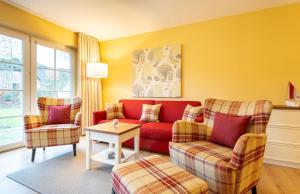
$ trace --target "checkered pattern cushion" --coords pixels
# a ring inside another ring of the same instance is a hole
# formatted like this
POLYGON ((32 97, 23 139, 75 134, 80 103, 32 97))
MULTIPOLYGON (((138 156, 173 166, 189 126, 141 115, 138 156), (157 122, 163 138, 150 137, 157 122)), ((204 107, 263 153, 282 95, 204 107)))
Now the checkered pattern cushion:
POLYGON ((106 108, 106 119, 120 119, 125 118, 123 114, 123 103, 106 103, 105 110, 106 108))
POLYGON ((195 121, 198 115, 199 117, 199 114, 201 114, 203 107, 199 106, 195 107, 190 105, 187 105, 184 111, 183 115, 182 120, 191 121, 195 121))
POLYGON ((27 148, 32 148, 45 147, 70 144, 78 143, 79 141, 79 126, 77 126, 73 124, 60 124, 58 125, 44 125, 40 127, 36 128, 30 129, 25 130, 25 143, 27 148))
POLYGON ((252 116, 246 131, 253 133, 265 133, 267 124, 272 110, 272 103, 266 100, 262 100, 253 102, 231 101, 220 100, 216 99, 207 99, 204 104, 204 108, 203 112, 204 116, 204 120, 203 124, 207 126, 207 136, 210 136, 213 126, 215 113, 218 112, 225 114, 233 115, 238 116, 252 116))
POLYGON ((70 123, 74 123, 75 121, 76 116, 80 111, 81 104, 81 100, 79 97, 66 99, 64 98, 55 98, 41 97, 39 98, 38 99, 38 109, 39 107, 40 114, 43 118, 43 121, 44 125, 47 125, 48 123, 49 105, 50 106, 71 105, 70 116, 70 123))
POLYGON ((171 161, 186 169, 207 181, 209 186, 210 193, 232 193, 234 194, 245 193, 258 183, 260 176, 263 161, 263 157, 266 141, 266 137, 265 133, 267 124, 271 113, 272 107, 271 102, 265 100, 252 102, 228 101, 213 99, 207 99, 204 104, 204 124, 197 124, 193 122, 183 121, 176 121, 173 126, 173 130, 172 141, 169 146, 170 150, 171 161), (252 117, 248 125, 248 132, 240 137, 235 145, 234 149, 229 148, 206 141, 210 136, 214 121, 214 116, 217 111, 225 114, 241 116, 248 115, 252 117))
POLYGON ((179 167, 173 164, 165 157, 154 155, 146 157, 138 159, 138 160, 121 164, 114 167, 112 171, 112 182, 114 190, 119 194, 140 193, 183 193, 194 193, 201 194, 208 193, 208 187, 206 182, 195 176, 191 174, 179 167))
POLYGON ((142 121, 149 122, 159 122, 159 114, 161 106, 161 104, 151 105, 147 104, 143 104, 142 113, 140 120, 142 121))

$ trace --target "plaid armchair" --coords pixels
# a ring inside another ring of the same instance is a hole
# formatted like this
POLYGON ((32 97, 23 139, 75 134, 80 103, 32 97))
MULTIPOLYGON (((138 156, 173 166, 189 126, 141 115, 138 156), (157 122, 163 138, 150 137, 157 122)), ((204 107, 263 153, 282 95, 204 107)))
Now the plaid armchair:
POLYGON ((243 102, 237 101, 229 101, 213 99, 207 99, 204 104, 204 123, 198 123, 179 120, 173 124, 172 141, 169 145, 171 161, 181 167, 185 169, 207 181, 210 193, 238 194, 247 192, 251 189, 252 193, 256 193, 256 186, 259 180, 263 163, 263 158, 266 142, 266 137, 265 133, 266 129, 272 109, 272 105, 270 101, 243 102), (247 115, 252 116, 247 128, 248 133, 241 136, 236 143, 233 149, 212 143, 207 141, 211 134, 214 122, 214 117, 216 112, 220 112, 226 114, 242 116, 247 115))
POLYGON ((59 98, 53 98, 40 97, 38 100, 38 107, 41 115, 24 115, 25 140, 25 144, 27 148, 32 149, 32 156, 31 160, 34 161, 35 154, 36 148, 43 147, 44 151, 46 147, 62 145, 73 144, 73 153, 76 157, 76 145, 79 141, 81 125, 81 115, 80 110, 81 104, 81 100, 79 97, 67 99, 59 98), (48 125, 48 114, 49 106, 58 106, 60 105, 71 105, 70 116, 70 123, 62 124, 48 125))

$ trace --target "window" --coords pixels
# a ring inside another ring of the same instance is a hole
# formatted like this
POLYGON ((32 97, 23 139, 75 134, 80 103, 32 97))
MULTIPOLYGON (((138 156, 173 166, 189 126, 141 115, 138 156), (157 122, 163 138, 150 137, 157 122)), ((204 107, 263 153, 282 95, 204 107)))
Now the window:
POLYGON ((29 46, 29 38, 23 35, 1 28, 0 29, 0 150, 7 149, 3 147, 11 148, 22 142, 23 138, 23 115, 29 111, 28 101, 29 91, 28 93, 29 79, 29 60, 28 56, 29 46))
POLYGON ((37 66, 36 75, 37 96, 58 97, 67 98, 73 96, 73 90, 74 92, 73 83, 73 59, 72 52, 69 52, 49 47, 37 43, 36 50, 36 54, 37 66))

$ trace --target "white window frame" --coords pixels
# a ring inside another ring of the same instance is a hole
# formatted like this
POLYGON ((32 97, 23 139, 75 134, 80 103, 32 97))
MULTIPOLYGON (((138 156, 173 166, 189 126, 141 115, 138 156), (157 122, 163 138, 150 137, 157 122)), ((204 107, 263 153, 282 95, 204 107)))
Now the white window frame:
MULTIPOLYGON (((30 113, 30 98, 31 100, 30 93, 30 38, 28 35, 5 28, 0 26, 0 33, 7 36, 22 40, 23 46, 23 74, 23 114, 25 115, 30 113)), ((24 146, 24 142, 22 139, 22 141, 0 146, 0 152, 24 146)))
MULTIPOLYGON (((71 92, 74 97, 75 95, 75 68, 76 64, 75 57, 75 53, 74 49, 73 49, 57 44, 47 41, 36 38, 32 38, 31 41, 31 92, 31 102, 36 102, 36 103, 32 103, 31 108, 31 112, 33 113, 37 113, 37 68, 37 44, 58 50, 59 50, 70 53, 71 55, 71 71, 72 75, 71 86, 71 92)), ((54 53, 54 62, 56 65, 56 53, 54 53)), ((57 71, 56 66, 55 64, 54 72, 55 71, 57 71)))

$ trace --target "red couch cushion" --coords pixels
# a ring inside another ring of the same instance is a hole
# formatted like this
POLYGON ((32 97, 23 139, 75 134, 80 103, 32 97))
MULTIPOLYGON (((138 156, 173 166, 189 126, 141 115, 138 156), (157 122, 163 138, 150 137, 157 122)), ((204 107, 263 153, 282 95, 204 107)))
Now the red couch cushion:
POLYGON ((172 129, 173 123, 164 123, 160 122, 156 123, 152 122, 151 123, 147 123, 142 125, 140 135, 141 137, 149 139, 153 139, 163 141, 171 141, 172 137, 172 129))
MULTIPOLYGON (((140 124, 145 124, 145 122, 133 119, 117 119, 121 122, 127 123, 140 124)), ((96 124, 107 123, 105 122, 110 122, 113 120, 102 120, 100 121, 96 124)))
POLYGON ((217 112, 215 114, 213 129, 209 141, 225 146, 229 147, 234 148, 236 142, 240 136, 246 133, 248 122, 250 121, 251 117, 252 116, 235 116, 224 114, 217 112))
POLYGON ((176 121, 177 120, 181 120, 183 115, 183 113, 188 103, 189 104, 193 106, 201 106, 201 103, 198 101, 155 101, 155 104, 162 104, 160 111, 159 121, 163 122, 172 123, 176 121))
POLYGON ((122 99, 118 101, 123 103, 123 113, 126 119, 132 119, 139 120, 141 116, 142 112, 142 105, 145 104, 149 104, 153 105, 154 104, 154 100, 142 100, 126 99, 122 99))

